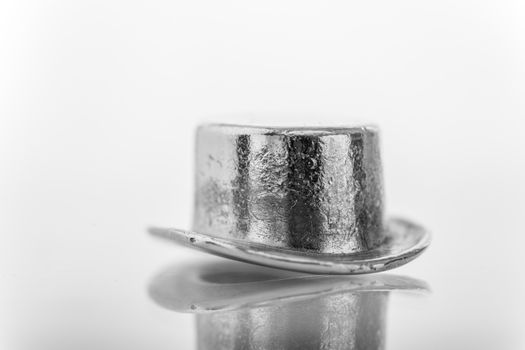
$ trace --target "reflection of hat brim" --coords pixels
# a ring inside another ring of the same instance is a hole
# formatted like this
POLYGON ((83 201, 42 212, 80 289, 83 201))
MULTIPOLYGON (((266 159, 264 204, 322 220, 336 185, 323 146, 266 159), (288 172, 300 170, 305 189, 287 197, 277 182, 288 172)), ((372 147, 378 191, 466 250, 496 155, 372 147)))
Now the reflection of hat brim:
POLYGON ((190 247, 223 257, 255 264, 309 273, 328 274, 360 274, 384 271, 406 264, 422 253, 430 243, 430 235, 424 228, 403 219, 390 219, 385 222, 384 229, 385 239, 381 245, 365 252, 342 254, 316 253, 273 247, 267 245, 240 240, 222 238, 196 232, 174 229, 164 229, 154 228, 150 229, 150 234, 190 247))
POLYGON ((319 276, 303 274, 228 261, 214 261, 206 263, 179 265, 166 269, 153 278, 149 286, 149 293, 153 300, 163 307, 180 312, 191 312, 198 313, 231 310, 269 305, 280 302, 292 302, 326 295, 346 293, 385 292, 397 290, 404 290, 425 292, 429 290, 425 282, 401 276, 387 275, 349 277, 335 276, 319 276))

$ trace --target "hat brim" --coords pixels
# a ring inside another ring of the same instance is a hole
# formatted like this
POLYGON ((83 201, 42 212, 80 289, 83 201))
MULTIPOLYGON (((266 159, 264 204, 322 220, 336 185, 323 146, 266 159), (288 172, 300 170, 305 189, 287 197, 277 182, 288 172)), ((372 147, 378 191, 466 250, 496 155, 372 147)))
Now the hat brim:
POLYGON ((403 219, 391 218, 385 221, 383 234, 385 238, 380 245, 367 251, 344 254, 316 253, 282 248, 278 248, 262 244, 233 239, 228 239, 197 232, 177 229, 150 228, 149 232, 153 235, 182 245, 223 257, 259 265, 308 273, 321 274, 345 274, 350 275, 371 273, 389 270, 405 264, 419 256, 428 246, 430 242, 430 234, 423 227, 403 219))
POLYGON ((421 293, 429 292, 429 286, 423 281, 403 276, 387 275, 350 277, 338 276, 320 276, 304 274, 229 261, 217 261, 213 260, 197 263, 193 262, 181 265, 172 266, 158 273, 151 281, 148 288, 150 297, 161 306, 174 311, 193 313, 203 313, 234 310, 300 301, 327 295, 346 293, 358 294, 376 292, 405 291, 421 293))

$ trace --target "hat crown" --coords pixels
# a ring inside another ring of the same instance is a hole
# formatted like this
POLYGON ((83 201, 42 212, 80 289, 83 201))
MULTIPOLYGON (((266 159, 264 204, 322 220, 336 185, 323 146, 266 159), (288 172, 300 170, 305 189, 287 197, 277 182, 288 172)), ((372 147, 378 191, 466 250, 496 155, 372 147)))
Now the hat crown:
POLYGON ((203 125, 197 131, 194 230, 214 236, 233 239, 240 239, 282 248, 323 253, 339 254, 369 250, 382 243, 383 199, 383 183, 377 128, 367 126, 346 128, 266 128, 226 125, 203 125))

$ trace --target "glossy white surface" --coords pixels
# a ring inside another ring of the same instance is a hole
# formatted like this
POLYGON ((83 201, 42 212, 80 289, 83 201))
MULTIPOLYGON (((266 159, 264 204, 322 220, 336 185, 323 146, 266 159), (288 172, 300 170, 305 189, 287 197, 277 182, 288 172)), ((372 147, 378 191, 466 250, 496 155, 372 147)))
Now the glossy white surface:
POLYGON ((97 1, 83 2, 4 0, 0 5, 0 310, 0 349, 192 349, 196 343, 194 316, 165 310, 148 299, 148 281, 166 265, 204 258, 202 254, 154 241, 146 232, 147 226, 190 227, 192 200, 192 160, 193 128, 200 122, 219 122, 290 125, 323 125, 373 122, 382 128, 387 213, 411 218, 433 231, 433 244, 420 258, 392 272, 420 279, 430 284, 432 295, 416 298, 393 294, 388 302, 385 349, 524 349, 523 267, 525 188, 525 119, 525 39, 525 9, 520 1, 367 2, 353 3, 273 1, 251 5, 240 1, 227 2, 97 1))

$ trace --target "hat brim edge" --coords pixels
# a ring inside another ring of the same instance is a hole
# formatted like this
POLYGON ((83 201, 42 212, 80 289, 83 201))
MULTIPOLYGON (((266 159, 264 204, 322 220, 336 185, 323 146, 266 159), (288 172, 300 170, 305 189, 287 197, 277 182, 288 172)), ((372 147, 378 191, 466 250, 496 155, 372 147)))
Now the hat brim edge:
POLYGON ((382 244, 375 248, 365 252, 342 254, 318 253, 273 247, 263 244, 223 238, 193 231, 171 228, 152 228, 148 230, 153 236, 171 241, 171 242, 215 255, 231 259, 264 266, 314 274, 332 274, 349 275, 364 274, 385 271, 401 266, 411 261, 423 253, 431 241, 431 235, 426 229, 408 220, 397 218, 390 218, 384 222, 386 238, 382 244))

